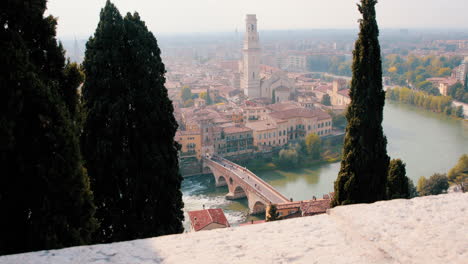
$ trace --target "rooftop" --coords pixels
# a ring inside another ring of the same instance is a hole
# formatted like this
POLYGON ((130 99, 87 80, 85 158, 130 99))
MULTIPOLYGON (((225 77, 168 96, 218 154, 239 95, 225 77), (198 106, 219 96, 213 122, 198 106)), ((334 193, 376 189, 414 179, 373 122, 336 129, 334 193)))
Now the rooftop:
POLYGON ((259 121, 251 121, 245 124, 245 126, 250 128, 255 131, 262 131, 266 130, 275 129, 277 128, 277 126, 275 122, 271 120, 261 120, 259 121))
POLYGON ((201 230, 207 226, 212 223, 215 223, 229 227, 229 224, 226 218, 222 209, 216 208, 218 209, 208 209, 188 212, 188 214, 190 218, 192 228, 196 231, 197 231, 201 230))
POLYGON ((250 132, 253 130, 247 127, 241 127, 231 126, 233 127, 228 127, 224 129, 224 132, 227 134, 242 133, 246 132, 250 132))
POLYGON ((305 118, 312 118, 316 117, 319 120, 327 119, 331 118, 330 115, 323 111, 318 109, 296 108, 298 109, 292 109, 281 111, 275 112, 270 114, 271 117, 281 119, 286 119, 302 117, 305 118))

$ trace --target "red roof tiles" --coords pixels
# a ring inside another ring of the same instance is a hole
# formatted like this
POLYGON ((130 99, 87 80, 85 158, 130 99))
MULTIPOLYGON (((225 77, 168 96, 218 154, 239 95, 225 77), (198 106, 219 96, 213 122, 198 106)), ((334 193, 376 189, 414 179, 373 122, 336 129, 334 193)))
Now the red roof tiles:
POLYGON ((208 209, 204 210, 192 211, 188 212, 191 222, 192 227, 195 231, 199 231, 203 229, 207 226, 212 223, 216 223, 228 227, 230 226, 226 218, 222 209, 216 208, 218 209, 208 209))

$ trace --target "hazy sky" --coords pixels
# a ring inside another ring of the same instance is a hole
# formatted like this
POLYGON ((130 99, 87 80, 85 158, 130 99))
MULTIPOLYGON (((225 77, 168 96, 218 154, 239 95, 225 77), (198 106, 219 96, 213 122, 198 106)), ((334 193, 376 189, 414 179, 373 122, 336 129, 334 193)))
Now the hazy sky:
MULTIPOLYGON (((137 11, 148 26, 155 34, 177 32, 227 32, 236 30, 243 31, 244 16, 248 13, 257 14, 260 30, 283 29, 347 28, 356 28, 359 15, 356 6, 357 0, 112 0, 122 14, 137 11)), ((381 28, 468 28, 468 0, 380 0, 377 6, 378 21, 381 28)), ((106 0, 48 0, 49 13, 59 18, 58 33, 60 37, 91 35, 94 31, 98 22, 100 9, 104 6, 106 0)))

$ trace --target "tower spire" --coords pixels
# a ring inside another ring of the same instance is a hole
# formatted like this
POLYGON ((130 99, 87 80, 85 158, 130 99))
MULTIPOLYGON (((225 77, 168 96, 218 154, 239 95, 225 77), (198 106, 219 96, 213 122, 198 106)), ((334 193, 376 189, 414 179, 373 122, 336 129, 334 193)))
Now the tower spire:
POLYGON ((242 76, 241 85, 245 95, 251 98, 256 98, 261 97, 260 84, 260 78, 259 74, 260 70, 260 61, 261 53, 259 43, 259 35, 257 29, 257 19, 255 14, 247 14, 246 19, 246 29, 244 37, 243 58, 242 76))

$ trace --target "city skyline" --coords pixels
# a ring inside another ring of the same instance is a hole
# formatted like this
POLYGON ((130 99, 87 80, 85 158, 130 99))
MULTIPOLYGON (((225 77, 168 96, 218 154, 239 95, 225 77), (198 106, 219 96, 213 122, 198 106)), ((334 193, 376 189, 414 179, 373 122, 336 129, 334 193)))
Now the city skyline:
MULTIPOLYGON (((256 14, 261 21, 259 27, 263 30, 338 29, 357 29, 359 14, 356 7, 357 0, 350 1, 345 0, 320 1, 294 0, 285 5, 283 1, 272 1, 260 0, 253 2, 245 0, 219 3, 213 0, 191 1, 179 0, 168 2, 152 2, 141 0, 131 1, 113 0, 123 15, 129 12, 138 12, 146 22, 149 29, 157 34, 166 33, 212 32, 231 32, 235 30, 242 32, 245 14, 256 14)), ((468 5, 465 0, 451 0, 449 5, 444 2, 433 0, 414 0, 410 2, 402 0, 380 0, 377 6, 378 21, 381 28, 449 28, 466 29, 468 24, 468 18, 464 13, 468 5)), ((62 1, 56 0, 49 0, 47 13, 58 18, 58 37, 87 36, 93 34, 98 22, 100 9, 105 5, 105 0, 62 1)))

